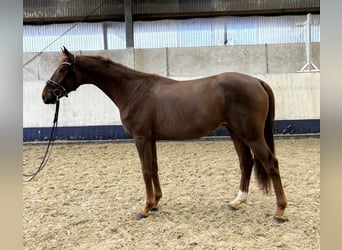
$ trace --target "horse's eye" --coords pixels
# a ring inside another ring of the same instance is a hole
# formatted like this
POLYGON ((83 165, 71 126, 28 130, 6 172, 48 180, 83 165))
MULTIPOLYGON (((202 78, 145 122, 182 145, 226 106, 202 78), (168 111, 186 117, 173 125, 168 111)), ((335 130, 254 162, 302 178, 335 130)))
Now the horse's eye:
POLYGON ((61 68, 60 68, 58 72, 60 73, 64 73, 65 71, 65 69, 61 68))

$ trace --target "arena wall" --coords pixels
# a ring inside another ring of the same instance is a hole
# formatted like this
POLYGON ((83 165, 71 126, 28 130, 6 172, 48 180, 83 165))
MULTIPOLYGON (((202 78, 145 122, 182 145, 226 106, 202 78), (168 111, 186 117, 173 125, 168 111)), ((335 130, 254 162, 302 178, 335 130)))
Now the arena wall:
MULTIPOLYGON (((276 116, 275 133, 279 134, 310 133, 320 133, 320 72, 302 73, 296 72, 306 63, 305 44, 281 44, 274 45, 233 46, 215 47, 140 49, 133 49, 98 51, 74 51, 75 54, 100 54, 108 56, 113 60, 140 71, 155 73, 177 79, 192 79, 229 71, 235 71, 252 75, 264 80, 272 86, 276 99, 276 116)), ((119 139, 128 138, 122 127, 119 111, 109 98, 93 85, 85 85, 61 100, 58 134, 57 139, 75 139, 80 140, 103 139, 119 139)), ((42 54, 30 63, 25 66, 23 73, 23 125, 24 141, 43 140, 48 139, 53 118, 55 106, 42 104, 41 92, 46 80, 50 77, 58 64, 61 53, 48 52, 42 54)), ((319 67, 319 55, 320 45, 317 43, 312 45, 313 62, 319 67)), ((24 64, 33 57, 36 53, 24 53, 23 58, 24 64)), ((226 131, 221 128, 214 132, 215 135, 227 135, 226 131)))

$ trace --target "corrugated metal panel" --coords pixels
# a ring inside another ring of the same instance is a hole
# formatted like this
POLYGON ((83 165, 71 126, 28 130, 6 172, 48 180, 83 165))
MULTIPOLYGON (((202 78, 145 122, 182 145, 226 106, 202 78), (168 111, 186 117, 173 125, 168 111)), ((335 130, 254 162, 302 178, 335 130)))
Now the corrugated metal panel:
POLYGON ((117 13, 122 15, 123 11, 123 0, 48 0, 50 1, 42 0, 23 0, 23 14, 24 18, 37 18, 60 17, 69 17, 67 16, 75 17, 80 16, 84 17, 90 14, 93 16, 102 15, 108 15, 117 13))
POLYGON ((312 41, 315 42, 319 42, 320 40, 320 15, 312 15, 312 23, 311 30, 312 34, 311 35, 312 37, 312 41))
POLYGON ((178 34, 178 30, 177 21, 173 20, 163 20, 159 21, 155 21, 145 22, 140 21, 134 22, 134 32, 135 48, 152 48, 173 47, 177 47, 178 43, 177 40, 178 34))
MULTIPOLYGON (((226 0, 213 0, 209 1, 205 0, 148 0, 143 1, 139 0, 133 0, 133 13, 137 15, 158 14, 164 14, 169 13, 174 15, 184 13, 198 13, 225 12, 230 13, 252 11, 267 11, 283 13, 287 10, 295 12, 299 10, 306 10, 314 8, 319 9, 320 5, 320 0, 280 0, 276 1, 264 0, 236 0, 232 1, 226 0)), ((124 11, 123 0, 38 0, 23 0, 23 18, 51 18, 74 17, 84 17, 90 14, 94 16, 123 15, 124 11)))
MULTIPOLYGON (((306 20, 306 15, 300 16, 257 16, 235 17, 201 18, 181 20, 142 21, 134 22, 134 39, 136 48, 190 47, 201 46, 221 46, 225 44, 230 45, 259 44, 294 43, 306 42, 304 28, 295 24, 306 20)), ((46 51, 58 51, 63 44, 72 50, 100 50, 104 49, 103 32, 103 23, 79 23, 71 30, 51 45, 46 51)), ((37 52, 42 50, 75 24, 54 24, 52 25, 24 26, 23 45, 24 43, 24 52, 37 52)), ((107 22, 107 31, 108 49, 120 49, 125 48, 126 44, 125 39, 125 26, 123 22, 107 22)), ((312 15, 312 42, 320 42, 320 15, 312 15)))
MULTIPOLYGON (((230 45, 259 44, 296 43, 305 42, 305 28, 295 25, 306 20, 306 15, 301 16, 257 16, 235 17, 223 17, 206 19, 200 18, 185 20, 175 20, 144 22, 135 22, 134 26, 135 34, 135 48, 141 48, 180 47, 205 46, 221 46, 225 44, 230 45)), ((312 15, 312 42, 320 42, 319 32, 320 28, 319 15, 312 15)))
POLYGON ((187 22, 179 22, 178 31, 178 47, 203 46, 207 46, 212 43, 211 38, 211 22, 207 19, 197 19, 187 20, 187 22))
POLYGON ((107 22, 107 33, 108 49, 122 49, 126 48, 125 28, 125 24, 122 22, 107 22))
POLYGON ((265 0, 246 0, 242 1, 217 0, 171 0, 167 1, 163 0, 154 0, 146 1, 134 0, 133 9, 133 13, 138 14, 165 13, 182 13, 209 12, 214 11, 218 12, 227 11, 237 11, 260 10, 275 10, 311 8, 320 6, 320 0, 302 0, 298 1, 288 0, 279 0, 275 1, 265 0))
MULTIPOLYGON (((227 35, 228 45, 258 44, 294 43, 298 43, 305 42, 305 28, 295 25, 306 20, 306 16, 275 16, 269 17, 261 16, 241 17, 227 17, 227 35)), ((312 15, 312 42, 320 42, 320 15, 312 15)))
POLYGON ((45 49, 45 51, 59 51, 62 46, 66 46, 71 50, 100 50, 104 49, 102 25, 101 23, 80 23, 69 31, 68 30, 75 24, 61 24, 41 25, 35 26, 25 25, 23 31, 23 52, 37 52, 45 49), (68 31, 64 36, 63 33, 68 31))

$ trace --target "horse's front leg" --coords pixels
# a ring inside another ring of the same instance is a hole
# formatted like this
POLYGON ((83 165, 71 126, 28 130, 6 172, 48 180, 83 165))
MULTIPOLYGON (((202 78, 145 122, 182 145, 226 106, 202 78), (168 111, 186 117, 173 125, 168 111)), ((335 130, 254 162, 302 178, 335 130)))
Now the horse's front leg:
POLYGON ((141 163, 143 178, 145 183, 146 193, 146 201, 145 205, 140 211, 137 215, 137 219, 140 219, 145 218, 148 216, 149 212, 154 204, 154 198, 152 182, 152 142, 150 138, 143 137, 138 136, 140 137, 135 137, 135 142, 140 159, 141 163))
POLYGON ((157 211, 158 209, 158 203, 162 196, 162 193, 159 180, 158 171, 157 153, 156 146, 156 142, 154 139, 152 142, 152 176, 154 191, 154 201, 151 211, 157 211))

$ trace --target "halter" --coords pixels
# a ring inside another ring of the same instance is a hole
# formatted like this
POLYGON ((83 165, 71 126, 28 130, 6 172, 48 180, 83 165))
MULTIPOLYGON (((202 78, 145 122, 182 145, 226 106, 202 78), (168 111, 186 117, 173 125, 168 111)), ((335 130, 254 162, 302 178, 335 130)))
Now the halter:
POLYGON ((63 62, 60 64, 70 66, 69 69, 65 75, 60 83, 58 83, 52 80, 47 80, 46 83, 47 86, 51 86, 55 88, 53 90, 49 89, 49 90, 52 94, 56 96, 57 99, 59 99, 64 96, 67 97, 68 97, 68 93, 67 91, 61 84, 70 71, 71 71, 74 73, 75 73, 76 55, 74 57, 74 61, 73 63, 67 62, 63 62))

